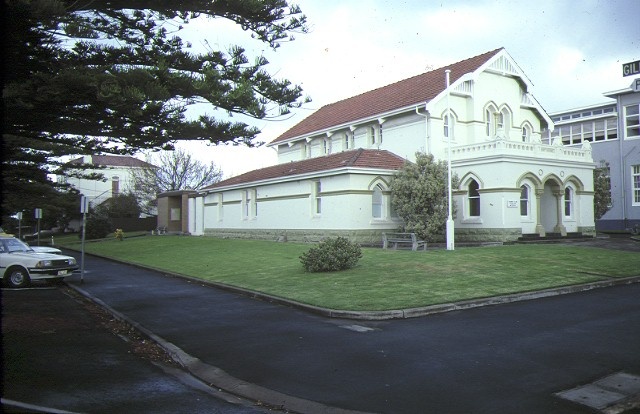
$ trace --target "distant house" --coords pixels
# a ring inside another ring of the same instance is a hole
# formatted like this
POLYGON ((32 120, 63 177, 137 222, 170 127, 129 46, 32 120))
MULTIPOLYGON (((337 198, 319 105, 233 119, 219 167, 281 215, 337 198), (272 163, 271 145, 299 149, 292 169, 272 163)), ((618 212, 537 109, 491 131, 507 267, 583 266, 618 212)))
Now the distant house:
POLYGON ((342 235, 363 243, 380 243, 380 233, 402 227, 402 220, 393 212, 389 187, 390 179, 406 160, 413 161, 417 151, 433 154, 436 159, 446 160, 451 146, 452 169, 460 179, 460 186, 453 192, 458 212, 455 221, 456 241, 510 241, 527 234, 539 236, 554 234, 565 236, 570 233, 594 235, 593 202, 593 161, 590 147, 567 148, 558 140, 543 144, 541 136, 554 128, 552 120, 530 92, 530 81, 507 52, 501 48, 322 107, 267 145, 277 149, 279 165, 249 172, 209 186, 190 196, 188 213, 189 233, 199 235, 298 240, 334 235, 342 235), (446 88, 446 70, 450 70, 450 87, 446 88))
POLYGON ((135 192, 131 174, 133 170, 152 167, 155 166, 131 156, 105 155, 90 155, 77 158, 69 162, 72 165, 78 165, 87 164, 97 167, 93 169, 91 167, 83 172, 88 173, 95 172, 104 175, 104 180, 92 180, 66 176, 61 178, 65 182, 70 184, 88 198, 92 206, 98 205, 110 198, 130 191, 135 192))
MULTIPOLYGON (((565 146, 580 148, 587 142, 591 147, 593 158, 597 166, 608 167, 611 184, 611 208, 603 217, 596 221, 596 228, 600 231, 626 231, 636 226, 640 226, 640 93, 630 87, 603 94, 612 100, 605 103, 556 112, 550 115, 556 126, 555 130, 547 135, 549 140, 560 139, 565 146)), ((640 82, 639 78, 632 82, 640 82)))

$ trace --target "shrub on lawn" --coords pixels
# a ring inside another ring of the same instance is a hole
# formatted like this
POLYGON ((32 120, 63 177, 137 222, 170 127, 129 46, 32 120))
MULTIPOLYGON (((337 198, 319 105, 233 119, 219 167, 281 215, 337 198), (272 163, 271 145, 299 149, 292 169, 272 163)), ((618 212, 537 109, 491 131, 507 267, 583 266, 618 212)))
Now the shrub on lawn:
MULTIPOLYGON (((92 212, 92 213, 88 215, 86 222, 86 233, 85 235, 86 239, 99 239, 104 238, 110 233, 111 229, 111 220, 105 215, 92 212)), ((79 235, 80 238, 82 238, 82 231, 79 235)))
POLYGON ((341 237, 331 239, 327 239, 321 242, 315 247, 311 248, 308 252, 304 253, 300 256, 301 263, 307 272, 323 272, 343 270, 354 267, 362 256, 361 247, 356 243, 350 242, 347 238, 341 237))

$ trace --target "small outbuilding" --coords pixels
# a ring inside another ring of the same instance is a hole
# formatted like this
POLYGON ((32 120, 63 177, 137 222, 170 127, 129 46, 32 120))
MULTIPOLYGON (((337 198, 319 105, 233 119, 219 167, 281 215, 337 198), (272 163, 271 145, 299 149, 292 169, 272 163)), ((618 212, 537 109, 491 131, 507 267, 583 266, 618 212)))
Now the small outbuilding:
POLYGON ((179 234, 189 234, 189 219, 188 208, 190 196, 194 196, 197 192, 193 190, 178 190, 161 193, 158 195, 157 202, 158 214, 157 219, 159 231, 168 233, 179 234))

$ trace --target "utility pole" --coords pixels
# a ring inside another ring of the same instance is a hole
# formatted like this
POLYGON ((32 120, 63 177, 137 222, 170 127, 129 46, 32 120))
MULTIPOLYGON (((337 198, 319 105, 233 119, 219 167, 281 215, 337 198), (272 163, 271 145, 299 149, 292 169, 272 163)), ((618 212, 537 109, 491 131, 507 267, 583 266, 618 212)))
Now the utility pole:
POLYGON ((81 202, 80 211, 83 215, 82 226, 81 253, 81 277, 80 282, 83 283, 85 270, 85 259, 84 261, 85 253, 85 247, 86 225, 86 216, 89 209, 89 201, 87 197, 83 195, 81 198, 81 202))
POLYGON ((450 69, 445 70, 447 95, 447 117, 448 129, 447 127, 448 153, 448 216, 446 224, 446 228, 447 250, 454 250, 455 246, 454 237, 454 222, 452 216, 452 178, 451 155, 451 144, 453 132, 453 124, 451 115, 450 100, 450 69))

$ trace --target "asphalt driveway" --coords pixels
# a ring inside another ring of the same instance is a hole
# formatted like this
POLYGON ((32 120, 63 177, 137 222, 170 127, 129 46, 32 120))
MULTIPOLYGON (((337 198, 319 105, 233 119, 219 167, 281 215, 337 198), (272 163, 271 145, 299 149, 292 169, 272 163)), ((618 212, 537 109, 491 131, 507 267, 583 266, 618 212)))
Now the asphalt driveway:
POLYGON ((23 413, 27 412, 142 413, 192 413, 245 414, 265 412, 247 402, 220 392, 199 382, 179 369, 170 365, 141 358, 132 345, 102 326, 102 322, 64 288, 38 283, 31 289, 2 289, 2 412, 23 413))
POLYGON ((309 411, 335 407, 368 412, 407 413, 439 412, 458 413, 528 412, 573 413, 585 412, 585 407, 559 399, 554 393, 621 371, 640 374, 640 284, 614 287, 575 294, 412 319, 371 322, 328 319, 294 309, 249 298, 154 272, 89 256, 84 283, 80 287, 77 278, 71 282, 190 356, 198 358, 198 375, 237 387, 238 392, 254 392, 252 384, 276 392, 277 402, 288 407, 292 396, 321 405, 308 405, 309 411), (224 375, 216 375, 221 368, 224 375))
MULTIPOLYGON (((152 335, 199 377, 213 386, 300 412, 334 413, 352 411, 386 413, 494 413, 501 412, 550 413, 591 413, 592 409, 558 397, 556 393, 620 372, 640 375, 640 284, 611 287, 568 295, 439 314, 407 320, 365 321, 329 319, 300 310, 247 297, 155 272, 88 256, 83 284, 76 275, 69 279, 69 283, 152 335)), ((147 366, 130 382, 122 375, 122 385, 145 396, 142 404, 135 406, 135 412, 155 412, 154 399, 161 406, 184 387, 184 383, 142 381, 159 373, 147 366)), ((197 399, 175 399, 175 405, 166 404, 167 411, 199 412, 203 407, 197 399)), ((92 358, 85 354, 57 350, 64 361, 92 358)), ((75 410, 72 399, 58 398, 56 408, 75 410)), ((110 366, 110 358, 99 357, 92 362, 95 370, 110 366)), ((118 406, 109 407, 108 398, 101 407, 106 411, 134 412, 118 406)), ((49 313, 57 317, 66 312, 64 307, 46 306, 49 313)), ((100 375, 85 381, 100 388, 100 375)))

